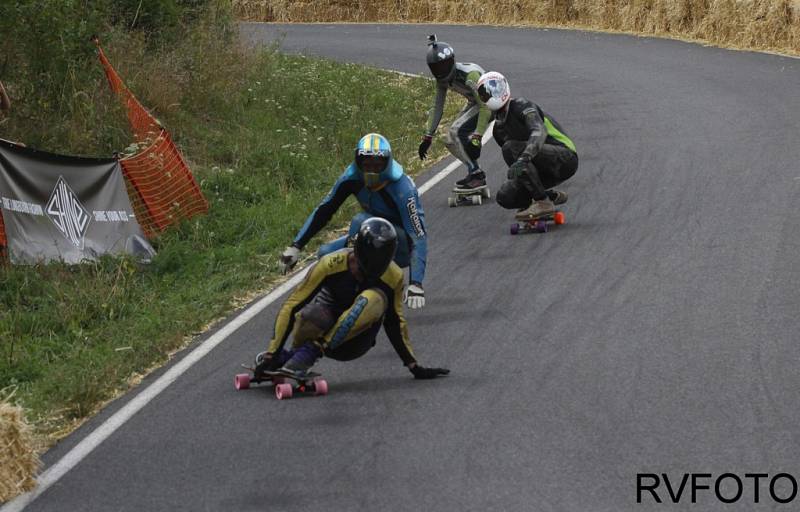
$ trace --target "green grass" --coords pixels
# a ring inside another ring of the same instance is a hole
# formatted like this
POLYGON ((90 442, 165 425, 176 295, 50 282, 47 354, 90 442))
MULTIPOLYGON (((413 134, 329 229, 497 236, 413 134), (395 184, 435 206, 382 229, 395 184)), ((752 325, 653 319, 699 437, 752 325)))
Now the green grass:
MULTIPOLYGON (((105 258, 93 265, 72 266, 56 264, 0 268, 0 389, 14 390, 14 400, 25 408, 41 439, 57 438, 147 372, 215 320, 231 312, 243 297, 268 289, 278 275, 277 257, 350 160, 359 136, 376 130, 389 138, 398 161, 412 174, 422 167, 415 153, 433 95, 433 82, 354 65, 281 54, 271 49, 248 54, 231 46, 208 51, 214 37, 189 36, 183 45, 152 56, 140 40, 116 35, 117 46, 107 45, 108 53, 131 88, 175 136, 212 207, 207 215, 194 218, 152 241, 159 254, 148 267, 124 258, 105 258)), ((67 137, 62 125, 77 122, 67 114, 50 132, 36 134, 37 142, 48 141, 48 150, 108 155, 121 140, 91 133, 79 138, 67 137)), ((352 198, 331 225, 343 226, 358 207, 352 198)), ((23 138, 35 132, 18 117, 12 128, 23 138)), ((434 144, 434 158, 445 153, 441 139, 434 144)), ((452 118, 461 104, 449 103, 446 118, 452 118)), ((96 111, 119 114, 118 109, 106 106, 96 111)), ((260 349, 265 340, 253 340, 253 351, 260 349)), ((319 235, 307 254, 326 236, 319 235)))

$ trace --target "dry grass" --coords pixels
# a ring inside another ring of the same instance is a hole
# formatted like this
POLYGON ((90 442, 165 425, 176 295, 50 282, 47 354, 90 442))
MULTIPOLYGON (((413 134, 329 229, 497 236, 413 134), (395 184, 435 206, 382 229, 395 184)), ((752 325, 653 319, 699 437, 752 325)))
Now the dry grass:
POLYGON ((437 2, 417 0, 378 0, 365 4, 350 0, 232 0, 238 18, 254 21, 285 22, 396 22, 451 23, 502 25, 544 25, 609 30, 703 41, 723 46, 777 51, 800 54, 800 0, 499 0, 492 2, 473 0, 444 0, 437 2))
POLYGON ((36 485, 35 475, 40 465, 39 461, 33 450, 31 433, 20 408, 10 404, 5 400, 0 400, 0 504, 22 493, 32 490, 36 485))

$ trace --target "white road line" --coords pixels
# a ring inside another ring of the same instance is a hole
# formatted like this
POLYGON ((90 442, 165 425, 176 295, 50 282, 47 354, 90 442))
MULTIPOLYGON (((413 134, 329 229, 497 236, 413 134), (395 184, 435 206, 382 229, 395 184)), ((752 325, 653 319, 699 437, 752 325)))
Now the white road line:
POLYGON ((394 73, 404 76, 416 78, 429 78, 432 82, 434 78, 423 75, 422 75, 393 70, 394 73))
MULTIPOLYGON (((185 372, 238 329, 252 319, 285 293, 302 281, 310 267, 306 267, 294 275, 284 283, 241 313, 173 366, 163 375, 132 399, 74 447, 56 463, 39 476, 37 489, 21 495, 0 508, 0 512, 20 512, 82 460, 126 422, 185 372)), ((442 180, 460 165, 460 161, 456 160, 440 171, 418 189, 420 195, 442 180)), ((483 137, 484 144, 490 139, 493 124, 490 125, 483 137)))

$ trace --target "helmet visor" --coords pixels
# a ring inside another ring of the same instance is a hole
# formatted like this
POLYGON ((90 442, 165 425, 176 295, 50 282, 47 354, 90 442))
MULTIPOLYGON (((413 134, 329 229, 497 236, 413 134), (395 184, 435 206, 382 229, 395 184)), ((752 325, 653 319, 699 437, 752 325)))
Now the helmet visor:
POLYGON ((429 63, 429 67, 432 73, 436 78, 443 79, 448 77, 450 73, 454 66, 454 58, 446 58, 448 59, 441 60, 437 62, 429 63))
POLYGON ((379 277, 386 271, 394 257, 397 247, 397 236, 394 227, 385 220, 367 219, 362 225, 355 241, 355 254, 358 265, 362 273, 369 279, 374 279, 379 277), (365 226, 366 222, 371 224, 365 226))
POLYGON ((503 80, 491 78, 479 86, 478 93, 480 98, 484 103, 489 101, 492 98, 496 98, 501 99, 507 91, 507 83, 503 80))

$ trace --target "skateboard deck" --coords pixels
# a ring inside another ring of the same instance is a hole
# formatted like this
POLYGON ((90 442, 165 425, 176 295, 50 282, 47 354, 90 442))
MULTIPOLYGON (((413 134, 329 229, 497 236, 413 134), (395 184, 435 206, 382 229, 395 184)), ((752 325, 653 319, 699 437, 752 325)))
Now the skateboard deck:
POLYGON ((529 219, 521 220, 510 225, 510 233, 514 235, 522 233, 531 232, 545 233, 549 230, 550 224, 561 225, 566 222, 565 216, 563 212, 558 209, 551 214, 546 215, 529 219))
POLYGON ((460 189, 456 188, 452 189, 452 195, 448 197, 448 204, 450 207, 454 207, 466 205, 481 205, 484 198, 488 200, 491 196, 490 189, 485 184, 484 186, 471 189, 460 189))
POLYGON ((272 382, 274 383, 276 397, 280 400, 291 398, 295 392, 304 393, 310 393, 316 395, 326 395, 328 391, 328 385, 326 380, 321 378, 321 374, 314 372, 308 372, 301 377, 279 371, 273 371, 263 372, 262 376, 256 377, 254 373, 254 368, 243 364, 242 367, 250 371, 250 373, 236 374, 234 382, 235 388, 238 390, 248 389, 251 383, 272 382))

